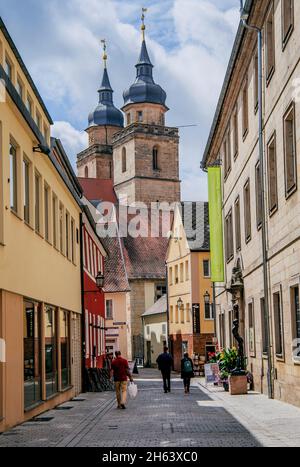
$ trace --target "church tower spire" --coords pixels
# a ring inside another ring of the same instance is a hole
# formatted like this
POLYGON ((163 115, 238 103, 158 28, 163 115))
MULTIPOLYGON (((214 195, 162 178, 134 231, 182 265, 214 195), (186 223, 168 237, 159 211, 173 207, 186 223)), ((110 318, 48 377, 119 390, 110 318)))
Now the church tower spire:
POLYGON ((88 127, 86 131, 89 136, 89 148, 78 155, 77 165, 79 177, 92 178, 109 179, 113 178, 112 138, 114 134, 122 129, 124 125, 124 118, 122 112, 115 107, 113 100, 113 90, 111 86, 107 66, 107 45, 105 40, 102 40, 103 52, 103 72, 101 84, 98 91, 99 95, 99 102, 95 109, 89 114, 88 121, 88 127))

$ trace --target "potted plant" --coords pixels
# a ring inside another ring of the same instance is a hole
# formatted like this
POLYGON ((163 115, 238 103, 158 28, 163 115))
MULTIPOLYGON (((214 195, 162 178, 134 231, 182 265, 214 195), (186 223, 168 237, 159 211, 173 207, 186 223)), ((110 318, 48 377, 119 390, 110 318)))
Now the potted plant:
POLYGON ((231 349, 225 349, 221 352, 220 353, 218 357, 218 361, 220 370, 220 377, 221 381, 223 384, 224 389, 227 393, 229 390, 229 378, 231 373, 236 367, 238 355, 237 349, 234 347, 231 349))

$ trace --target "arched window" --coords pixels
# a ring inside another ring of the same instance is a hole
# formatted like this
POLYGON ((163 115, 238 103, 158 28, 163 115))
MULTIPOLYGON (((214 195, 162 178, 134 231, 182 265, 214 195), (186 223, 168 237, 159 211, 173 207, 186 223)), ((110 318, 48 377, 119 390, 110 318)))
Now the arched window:
POLYGON ((89 171, 87 165, 85 168, 85 178, 88 178, 89 176, 89 171))
POLYGON ((153 150, 153 155, 152 153, 153 159, 153 170, 159 170, 159 163, 158 158, 159 152, 157 147, 154 147, 153 150))
POLYGON ((127 159, 126 148, 123 148, 122 153, 122 173, 125 173, 127 170, 127 159))

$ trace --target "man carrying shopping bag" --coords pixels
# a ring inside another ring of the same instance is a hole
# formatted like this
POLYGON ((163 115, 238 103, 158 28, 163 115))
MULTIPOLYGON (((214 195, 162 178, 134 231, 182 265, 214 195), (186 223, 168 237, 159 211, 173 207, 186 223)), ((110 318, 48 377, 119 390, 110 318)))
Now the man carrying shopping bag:
POLYGON ((127 394, 127 390, 128 376, 132 384, 133 383, 133 379, 129 368, 128 361, 121 356, 121 352, 117 351, 115 354, 116 358, 113 361, 111 367, 113 374, 115 385, 117 401, 118 405, 118 409, 126 409, 127 394))

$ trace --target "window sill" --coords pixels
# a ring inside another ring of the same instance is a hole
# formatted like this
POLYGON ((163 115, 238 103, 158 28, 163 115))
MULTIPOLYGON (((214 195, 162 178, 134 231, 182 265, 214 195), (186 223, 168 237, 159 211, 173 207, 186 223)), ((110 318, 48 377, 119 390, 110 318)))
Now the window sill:
POLYGON ((278 211, 278 206, 275 207, 271 210, 269 212, 269 218, 272 218, 278 211))
POLYGON ((294 24, 290 25, 290 26, 289 30, 286 35, 283 39, 282 44, 282 52, 284 51, 288 44, 291 36, 293 34, 294 28, 294 24))
POLYGON ((285 363, 285 357, 282 355, 276 355, 276 358, 277 362, 284 363, 285 363))
POLYGON ((24 409, 24 413, 28 413, 41 406, 45 403, 44 401, 40 401, 24 409))
POLYGON ((286 200, 287 200, 293 196, 297 190, 297 185, 296 185, 288 192, 286 192, 286 196, 285 194, 286 200))
POLYGON ((252 237, 248 237, 250 238, 247 238, 245 242, 247 246, 251 241, 252 237))
POLYGON ((25 227, 26 225, 31 231, 35 231, 34 227, 24 220, 25 227))
POLYGON ((243 136, 243 142, 245 142, 245 140, 246 140, 249 133, 249 129, 248 129, 244 131, 243 136))
POLYGON ((275 66, 273 66, 271 70, 269 72, 266 78, 266 88, 267 86, 267 89, 270 84, 275 73, 275 66))
POLYGON ((237 160, 239 155, 237 151, 236 154, 234 156, 234 162, 237 160))
POLYGON ((35 229, 34 229, 36 234, 42 239, 44 239, 43 235, 38 231, 35 229))
POLYGON ((10 211, 15 217, 21 221, 23 221, 22 217, 15 211, 12 209, 10 209, 10 211))
POLYGON ((75 387, 71 385, 65 388, 61 388, 60 393, 62 393, 62 394, 67 392, 73 389, 75 387))
POLYGON ((294 365, 299 366, 300 366, 300 356, 298 359, 294 358, 292 360, 294 364, 294 365))
POLYGON ((227 264, 230 264, 234 258, 234 255, 231 256, 231 257, 226 260, 227 264))
POLYGON ((43 401, 46 402, 50 401, 54 399, 58 396, 59 396, 59 392, 56 392, 56 393, 50 396, 43 401))

